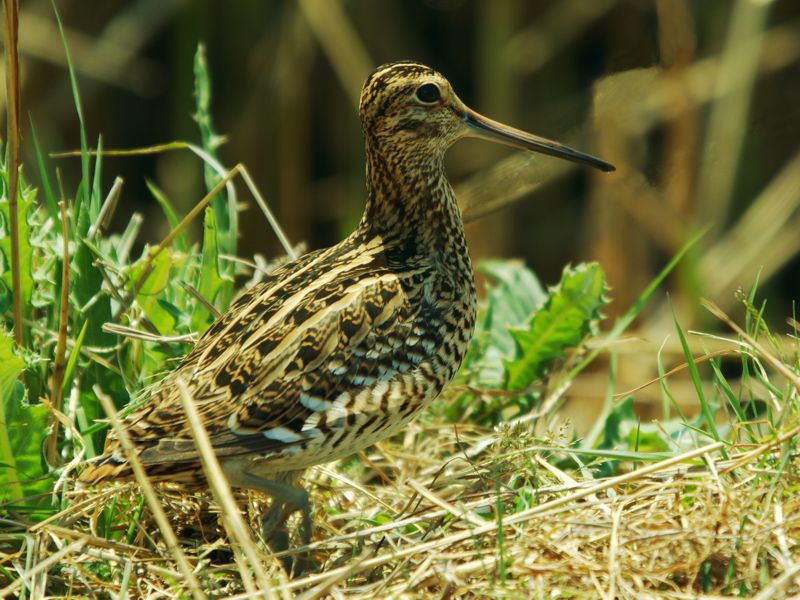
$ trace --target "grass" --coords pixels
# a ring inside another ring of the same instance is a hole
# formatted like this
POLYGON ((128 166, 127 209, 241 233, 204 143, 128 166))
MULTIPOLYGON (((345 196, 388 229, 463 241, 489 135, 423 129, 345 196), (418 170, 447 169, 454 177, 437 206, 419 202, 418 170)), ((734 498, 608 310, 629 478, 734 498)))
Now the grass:
MULTIPOLYGON (((661 376, 631 391, 617 392, 617 357, 626 344, 624 337, 698 238, 685 243, 614 325, 602 326, 609 293, 601 265, 590 263, 564 269, 560 283, 546 290, 520 262, 491 261, 480 267, 490 282, 469 356, 453 385, 402 434, 338 464, 313 469, 306 475, 314 513, 314 542, 287 554, 307 554, 313 569, 292 579, 256 535, 268 498, 230 488, 221 475, 187 389, 181 394, 210 484, 208 492, 182 489, 178 484, 151 484, 138 468, 135 481, 94 489, 77 489, 71 477, 81 460, 99 455, 109 424, 125 442, 116 414, 146 397, 146 389, 167 372, 236 294, 238 277, 258 278, 259 270, 236 256, 237 223, 235 177, 240 175, 290 257, 295 254, 242 165, 226 170, 217 159, 207 69, 198 50, 195 67, 200 145, 178 142, 140 150, 146 152, 188 150, 204 162, 208 193, 183 217, 164 193, 150 185, 171 230, 161 243, 132 255, 141 221, 134 217, 120 233, 107 233, 102 225, 118 200, 122 184, 101 190, 102 143, 93 151, 82 125, 79 186, 70 193, 54 188, 51 163, 34 138, 41 190, 20 179, 16 222, 8 199, 13 161, 1 163, 3 228, 0 253, 19 256, 18 280, 0 260, 2 322, 15 325, 13 295, 24 308, 25 344, 0 335, 0 596, 127 597, 459 597, 680 598, 696 596, 778 598, 800 593, 800 504, 798 331, 794 320, 783 335, 766 323, 757 285, 738 296, 745 315, 741 326, 710 301, 704 304, 723 329, 709 334, 683 330, 676 315, 672 323, 682 353, 677 366, 652 353, 661 376), (606 403, 583 438, 557 410, 568 391, 599 371, 606 390, 606 403), (662 395, 662 420, 643 423, 633 410, 636 392, 657 385, 662 395), (202 243, 191 241, 187 225, 203 216, 202 243), (678 387, 687 371, 689 387, 678 387), (18 224, 15 237, 5 226, 18 224)), ((77 115, 82 124, 79 89, 67 54, 77 115)))

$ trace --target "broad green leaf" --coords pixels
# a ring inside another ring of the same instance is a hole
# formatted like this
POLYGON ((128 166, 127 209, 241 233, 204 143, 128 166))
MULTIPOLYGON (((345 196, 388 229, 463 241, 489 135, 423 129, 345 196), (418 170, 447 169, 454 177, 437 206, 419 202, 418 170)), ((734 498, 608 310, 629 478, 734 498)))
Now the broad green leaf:
MULTIPOLYGON (((159 304, 158 300, 170 283, 170 278, 173 262, 173 255, 168 247, 158 254, 152 262, 152 270, 139 289, 136 294, 136 302, 159 332, 166 333, 174 330, 175 322, 173 315, 159 304)), ((149 249, 145 249, 143 256, 128 272, 127 289, 132 291, 146 267, 147 262, 145 257, 149 256, 149 249)))
POLYGON ((506 389, 511 390, 523 390, 544 375, 556 360, 563 358, 567 349, 578 345, 590 331, 600 316, 600 310, 607 302, 605 298, 606 287, 603 272, 598 263, 588 263, 564 270, 560 284, 552 290, 545 304, 535 314, 525 329, 512 329, 511 333, 518 346, 517 358, 505 361, 506 375, 506 389))
POLYGON ((18 502, 27 497, 47 492, 51 484, 43 465, 41 453, 42 444, 47 433, 47 409, 42 405, 28 405, 24 400, 25 391, 18 379, 24 368, 24 361, 13 353, 13 340, 4 333, 0 333, 0 401, 2 405, 0 412, 0 472, 0 504, 13 500, 18 502))
POLYGON ((474 369, 477 374, 475 383, 485 387, 501 387, 505 379, 505 370, 503 361, 513 359, 515 355, 516 345, 508 329, 525 325, 535 309, 545 301, 546 293, 533 272, 525 266, 522 261, 483 261, 477 269, 488 277, 490 284, 487 288, 486 300, 482 317, 478 322, 470 353, 465 362, 465 367, 474 369))

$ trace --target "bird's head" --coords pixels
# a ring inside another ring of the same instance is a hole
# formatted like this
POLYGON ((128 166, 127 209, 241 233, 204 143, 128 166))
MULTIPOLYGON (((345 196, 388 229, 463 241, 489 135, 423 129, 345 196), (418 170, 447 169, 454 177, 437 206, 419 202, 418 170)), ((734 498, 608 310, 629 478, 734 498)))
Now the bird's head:
POLYGON ((518 130, 484 117, 466 106, 456 95, 447 79, 431 68, 416 62, 404 61, 384 65, 375 70, 368 78, 363 87, 360 100, 360 114, 366 138, 373 147, 379 146, 384 154, 422 154, 432 157, 441 157, 449 146, 462 137, 476 137, 490 140, 522 149, 534 151, 589 165, 604 171, 611 171, 615 168, 606 162, 553 141, 518 130))

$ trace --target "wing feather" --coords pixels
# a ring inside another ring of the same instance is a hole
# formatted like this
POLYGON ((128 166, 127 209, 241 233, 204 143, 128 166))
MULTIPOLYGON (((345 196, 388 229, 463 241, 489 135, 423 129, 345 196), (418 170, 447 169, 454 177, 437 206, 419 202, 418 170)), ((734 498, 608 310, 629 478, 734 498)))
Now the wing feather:
POLYGON ((146 464, 198 460, 174 382, 176 377, 183 377, 192 393, 218 456, 278 452, 316 436, 325 435, 346 423, 349 413, 373 410, 359 394, 412 369, 425 357, 413 332, 438 309, 425 302, 418 284, 421 272, 399 272, 374 262, 356 266, 308 292, 308 288, 284 289, 270 301, 259 303, 277 283, 275 277, 245 294, 216 322, 182 364, 162 382, 151 400, 131 420, 130 429, 146 464), (291 302, 292 310, 275 319, 286 302, 291 302), (198 364, 201 359, 211 365, 198 364))

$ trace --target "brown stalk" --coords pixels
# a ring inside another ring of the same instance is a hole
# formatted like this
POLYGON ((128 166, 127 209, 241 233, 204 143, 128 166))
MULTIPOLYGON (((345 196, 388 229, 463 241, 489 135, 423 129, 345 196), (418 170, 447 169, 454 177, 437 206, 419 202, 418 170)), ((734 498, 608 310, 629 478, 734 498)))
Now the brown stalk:
MULTIPOLYGON (((62 227, 63 249, 63 258, 61 288, 61 295, 58 338, 53 365, 53 373, 51 391, 51 405, 57 411, 61 411, 63 395, 63 382, 66 364, 65 358, 66 350, 68 317, 69 273, 68 228, 66 209, 63 199, 59 204, 62 227)), ((57 445, 59 430, 59 422, 51 412, 50 418, 51 430, 45 443, 45 457, 49 465, 56 466, 57 456, 57 445)))
POLYGON ((8 192, 10 228, 14 331, 15 340, 18 347, 22 347, 24 343, 23 317, 19 246, 18 197, 18 180, 20 133, 19 118, 20 89, 19 82, 18 29, 18 0, 4 0, 6 28, 6 88, 8 108, 7 136, 8 142, 8 167, 9 187, 8 192))

